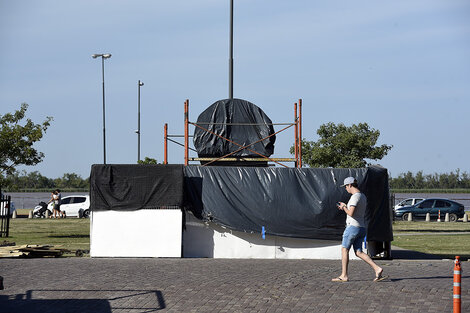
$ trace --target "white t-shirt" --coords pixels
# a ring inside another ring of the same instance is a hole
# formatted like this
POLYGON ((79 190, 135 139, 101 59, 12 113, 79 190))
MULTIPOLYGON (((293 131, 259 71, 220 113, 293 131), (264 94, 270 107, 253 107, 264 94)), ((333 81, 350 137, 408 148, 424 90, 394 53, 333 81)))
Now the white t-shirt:
POLYGON ((59 204, 59 195, 55 194, 53 196, 54 201, 53 201, 55 205, 59 204))
POLYGON ((365 215, 367 204, 367 200, 364 194, 363 194, 359 192, 352 195, 347 204, 348 209, 350 209, 350 206, 356 206, 353 216, 351 216, 347 215, 346 224, 349 225, 366 228, 365 219, 365 215))

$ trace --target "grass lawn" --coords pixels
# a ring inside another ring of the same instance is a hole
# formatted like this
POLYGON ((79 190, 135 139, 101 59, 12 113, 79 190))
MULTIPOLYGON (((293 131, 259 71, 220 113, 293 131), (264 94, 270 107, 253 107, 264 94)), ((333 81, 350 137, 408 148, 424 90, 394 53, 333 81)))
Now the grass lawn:
POLYGON ((405 221, 393 221, 393 229, 394 233, 402 233, 415 232, 419 233, 430 232, 470 232, 470 222, 466 223, 462 222, 433 222, 415 221, 411 222, 405 221))
POLYGON ((14 242, 18 245, 30 244, 51 245, 61 248, 72 250, 90 250, 90 219, 79 219, 75 218, 57 219, 35 219, 19 218, 10 220, 9 238, 1 238, 1 241, 5 240, 9 242, 14 242))
MULTIPOLYGON (((440 255, 444 258, 453 259, 456 255, 460 255, 464 261, 470 258, 470 223, 456 222, 457 223, 417 222, 396 221, 393 223, 394 235, 394 240, 391 245, 424 253, 440 255)), ((0 241, 6 240, 10 242, 14 242, 18 245, 31 244, 52 245, 71 250, 90 250, 90 219, 79 219, 75 218, 59 219, 35 219, 19 218, 10 220, 10 237, 6 238, 1 238, 0 241)))
POLYGON ((470 259, 470 223, 456 222, 457 223, 433 222, 414 222, 396 221, 393 223, 394 237, 392 245, 406 249, 417 251, 425 253, 438 255, 444 258, 454 259, 456 255, 460 256, 462 260, 466 260, 470 259))

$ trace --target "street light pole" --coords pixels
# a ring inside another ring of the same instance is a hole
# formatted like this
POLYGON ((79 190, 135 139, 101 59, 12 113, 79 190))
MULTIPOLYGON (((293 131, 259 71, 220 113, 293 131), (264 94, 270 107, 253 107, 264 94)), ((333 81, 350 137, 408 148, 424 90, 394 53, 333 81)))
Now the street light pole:
POLYGON ((141 133, 140 124, 140 87, 144 85, 144 83, 139 80, 138 83, 138 128, 136 132, 138 136, 138 149, 137 147, 138 153, 138 163, 140 160, 140 137, 141 133))
POLYGON ((106 164, 106 144, 105 123, 105 89, 104 68, 104 60, 110 58, 112 54, 94 54, 91 56, 95 59, 99 57, 101 57, 102 61, 102 95, 103 115, 103 155, 104 159, 103 164, 106 164))

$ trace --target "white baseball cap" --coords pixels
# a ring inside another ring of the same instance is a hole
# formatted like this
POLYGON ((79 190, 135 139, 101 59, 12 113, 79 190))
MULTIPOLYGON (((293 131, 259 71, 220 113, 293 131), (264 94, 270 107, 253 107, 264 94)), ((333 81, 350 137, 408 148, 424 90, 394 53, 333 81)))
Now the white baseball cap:
POLYGON ((348 177, 344 179, 344 184, 340 186, 343 187, 350 184, 357 183, 357 180, 353 177, 348 177))

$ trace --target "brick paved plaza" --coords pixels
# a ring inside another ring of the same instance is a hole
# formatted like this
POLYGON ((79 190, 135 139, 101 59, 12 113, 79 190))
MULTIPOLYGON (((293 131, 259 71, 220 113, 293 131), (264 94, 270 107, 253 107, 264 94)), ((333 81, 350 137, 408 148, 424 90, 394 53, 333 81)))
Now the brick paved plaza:
MULTIPOLYGON (((5 290, 0 290, 0 312, 172 312, 440 312, 452 312, 453 260, 435 260, 431 259, 411 260, 399 259, 378 261, 390 279, 379 283, 373 283, 374 273, 363 261, 350 261, 350 283, 336 283, 329 281, 340 273, 340 261, 318 260, 263 260, 203 259, 156 259, 44 258, 39 259, 0 259, 0 275, 4 277, 5 290)), ((462 312, 470 312, 470 275, 466 274, 470 267, 470 262, 462 262, 462 312)))

